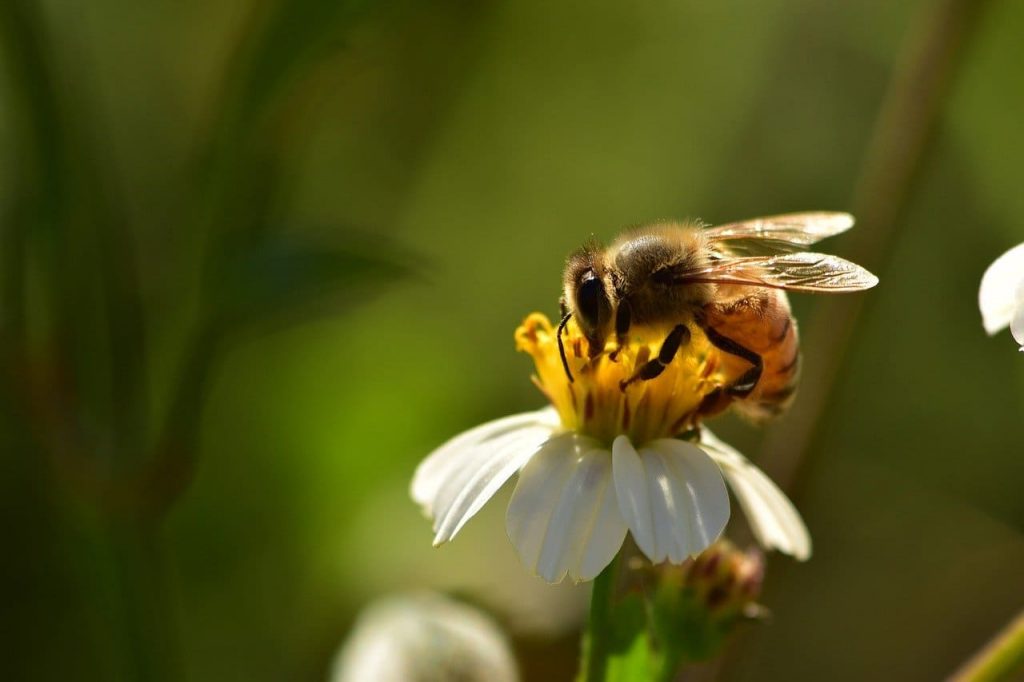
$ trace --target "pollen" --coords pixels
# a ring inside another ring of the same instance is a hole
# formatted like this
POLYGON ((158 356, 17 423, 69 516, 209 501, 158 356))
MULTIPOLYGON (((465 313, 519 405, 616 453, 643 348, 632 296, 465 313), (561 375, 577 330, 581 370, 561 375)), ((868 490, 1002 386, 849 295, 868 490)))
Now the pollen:
POLYGON ((721 363, 721 355, 692 324, 690 339, 658 376, 648 380, 631 380, 645 363, 656 357, 669 329, 633 327, 626 342, 620 348, 614 338, 592 358, 587 340, 573 319, 563 330, 563 342, 573 381, 566 374, 559 351, 556 328, 544 314, 532 313, 515 332, 517 349, 531 355, 537 365, 533 381, 558 411, 563 428, 584 433, 607 444, 623 433, 635 443, 676 436, 697 427, 701 418, 719 411, 729 404, 724 389, 737 378, 729 363, 721 363))

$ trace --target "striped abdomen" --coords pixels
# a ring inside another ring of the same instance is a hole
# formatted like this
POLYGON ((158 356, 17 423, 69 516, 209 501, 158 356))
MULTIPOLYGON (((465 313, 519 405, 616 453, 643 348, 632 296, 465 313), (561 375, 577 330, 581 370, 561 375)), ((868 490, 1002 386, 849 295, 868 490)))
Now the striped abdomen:
MULTIPOLYGON (((705 308, 705 323, 719 334, 761 356, 763 364, 762 374, 751 392, 734 403, 740 412, 753 419, 766 419, 782 413, 793 400, 798 382, 800 365, 798 333, 785 293, 779 290, 743 288, 741 297, 709 304, 705 308)), ((750 363, 742 358, 722 352, 722 364, 735 366, 738 372, 750 367, 750 363)))

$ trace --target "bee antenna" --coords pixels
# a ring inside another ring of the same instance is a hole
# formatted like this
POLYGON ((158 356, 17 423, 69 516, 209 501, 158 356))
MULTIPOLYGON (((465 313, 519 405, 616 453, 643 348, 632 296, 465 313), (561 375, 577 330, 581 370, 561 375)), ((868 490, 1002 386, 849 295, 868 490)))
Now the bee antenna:
POLYGON ((570 370, 562 338, 563 332, 568 322, 572 316, 572 312, 568 312, 562 318, 557 330, 557 338, 560 355, 564 370, 571 384, 575 381, 570 370))

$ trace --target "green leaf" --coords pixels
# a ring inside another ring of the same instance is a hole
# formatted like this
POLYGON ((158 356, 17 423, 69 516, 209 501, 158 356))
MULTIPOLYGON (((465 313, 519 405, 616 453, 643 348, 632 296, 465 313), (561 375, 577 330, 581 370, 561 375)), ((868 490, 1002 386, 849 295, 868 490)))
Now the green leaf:
POLYGON ((220 274, 214 299, 216 308, 214 314, 218 321, 230 328, 269 323, 291 323, 326 314, 331 314, 371 296, 380 289, 407 277, 412 269, 393 258, 381 254, 403 253, 388 244, 364 245, 326 243, 297 233, 268 232, 243 253, 229 259, 220 274))
POLYGON ((240 65, 236 81, 240 84, 239 104, 241 115, 259 114, 285 89, 299 80, 298 75, 308 69, 309 65, 329 55, 341 46, 341 40, 345 33, 373 5, 362 0, 280 0, 267 8, 261 29, 253 34, 252 43, 243 49, 244 63, 240 65))

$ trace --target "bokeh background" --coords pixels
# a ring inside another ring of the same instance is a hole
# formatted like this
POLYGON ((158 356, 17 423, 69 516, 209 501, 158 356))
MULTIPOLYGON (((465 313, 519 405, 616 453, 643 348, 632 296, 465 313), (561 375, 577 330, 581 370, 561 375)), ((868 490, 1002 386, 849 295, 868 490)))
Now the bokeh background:
POLYGON ((805 209, 857 210, 862 225, 826 246, 877 271, 883 284, 865 295, 850 338, 823 319, 855 309, 835 298, 792 297, 806 334, 808 388, 783 421, 763 431, 727 417, 715 430, 787 480, 815 538, 815 556, 806 565, 771 557, 764 598, 773 618, 740 634, 719 672, 721 679, 936 679, 956 667, 1024 604, 1024 362, 1008 334, 986 338, 975 301, 986 264, 1023 238, 1024 5, 1019 3, 754 1, 616 3, 182 0, 139 3, 6 0, 0 8, 0 618, 0 665, 6 679, 321 679, 360 607, 379 594, 419 587, 446 589, 488 609, 513 636, 526 679, 569 679, 588 588, 550 587, 525 574, 505 539, 502 494, 447 547, 432 549, 429 525, 406 495, 415 463, 447 437, 478 422, 541 405, 528 358, 514 353, 511 331, 528 311, 556 312, 562 259, 584 239, 654 219, 699 217, 712 222, 805 209), (935 35, 941 48, 918 74, 948 74, 937 83, 899 76, 935 35), (921 115, 879 117, 894 102, 921 115))

